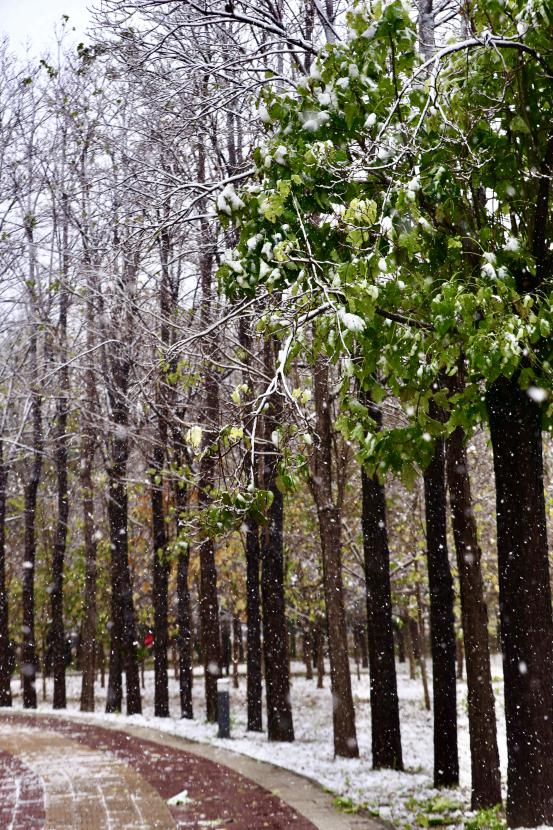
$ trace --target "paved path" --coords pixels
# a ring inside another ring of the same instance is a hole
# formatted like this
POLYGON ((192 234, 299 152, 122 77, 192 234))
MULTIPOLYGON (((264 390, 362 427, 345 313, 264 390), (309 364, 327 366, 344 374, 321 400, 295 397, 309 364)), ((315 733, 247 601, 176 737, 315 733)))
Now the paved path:
POLYGON ((130 830, 203 830, 208 827, 217 830, 320 830, 381 830, 382 825, 364 817, 344 815, 333 810, 331 797, 309 781, 286 771, 218 748, 193 743, 149 729, 135 727, 111 728, 64 717, 3 711, 0 717, 0 828, 8 830, 130 830), (168 806, 167 801, 184 791, 184 803, 168 806))

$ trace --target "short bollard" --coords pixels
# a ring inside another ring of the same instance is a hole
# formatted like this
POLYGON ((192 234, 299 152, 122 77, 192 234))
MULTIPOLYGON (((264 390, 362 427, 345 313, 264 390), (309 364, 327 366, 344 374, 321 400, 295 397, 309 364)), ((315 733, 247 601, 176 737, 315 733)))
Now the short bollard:
POLYGON ((219 678, 217 682, 218 710, 218 737, 223 738, 230 738, 230 682, 228 678, 219 678))

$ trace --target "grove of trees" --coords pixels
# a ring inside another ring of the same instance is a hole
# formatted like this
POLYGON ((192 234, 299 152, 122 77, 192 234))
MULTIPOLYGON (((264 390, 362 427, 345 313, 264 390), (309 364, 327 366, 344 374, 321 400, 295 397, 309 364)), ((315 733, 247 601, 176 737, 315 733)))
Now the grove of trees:
POLYGON ((151 633, 156 717, 169 717, 170 659, 179 677, 181 717, 192 718, 193 665, 203 665, 206 719, 217 720, 217 680, 230 663, 246 662, 248 728, 276 741, 294 741, 289 659, 301 655, 309 678, 330 666, 334 753, 347 759, 359 756, 351 678, 352 659, 367 659, 370 675, 373 767, 403 770, 396 657, 420 672, 434 725, 435 787, 455 787, 459 781, 456 676, 465 659, 474 810, 491 808, 503 801, 490 653, 502 652, 508 760, 506 813, 509 828, 553 824, 553 625, 547 527, 553 307, 553 4, 545 0, 368 0, 347 5, 331 0, 104 0, 95 11, 90 42, 74 47, 64 18, 56 49, 39 60, 15 58, 6 41, 0 55, 0 706, 12 705, 12 674, 21 675, 23 707, 35 709, 45 673, 53 675, 53 707, 66 708, 66 638, 74 634, 82 677, 81 710, 94 711, 96 675, 106 676, 108 712, 142 712, 140 669, 151 633), (431 694, 426 669, 427 650, 432 663, 431 694))

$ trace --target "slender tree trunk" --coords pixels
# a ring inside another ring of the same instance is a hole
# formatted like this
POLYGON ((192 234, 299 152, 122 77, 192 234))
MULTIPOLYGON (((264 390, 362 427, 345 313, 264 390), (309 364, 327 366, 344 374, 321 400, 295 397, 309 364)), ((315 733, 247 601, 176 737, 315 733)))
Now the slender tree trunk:
MULTIPOLYGON (((25 524, 24 555, 22 585, 23 625, 23 636, 21 665, 23 677, 23 703, 25 708, 36 708, 37 700, 35 683, 36 679, 37 662, 35 636, 35 618, 34 587, 36 548, 36 535, 35 537, 37 496, 42 468, 42 405, 41 398, 37 390, 32 390, 31 414, 33 426, 33 452, 34 456, 30 476, 24 490, 24 508, 25 524)), ((31 348, 34 364, 36 364, 37 337, 33 333, 31 348)))
POLYGON ((544 491, 541 422, 541 408, 519 386, 517 376, 510 379, 501 377, 488 388, 487 399, 496 483, 499 592, 508 760, 508 784, 507 815, 509 827, 532 827, 553 822, 553 630, 544 491))
POLYGON ((346 619, 343 592, 341 552, 341 511, 335 504, 332 491, 332 436, 328 368, 326 359, 318 357, 314 371, 314 384, 317 440, 314 456, 314 466, 311 485, 317 509, 322 554, 323 580, 328 631, 333 717, 334 751, 336 756, 349 757, 358 757, 359 751, 357 742, 348 651, 346 619))
MULTIPOLYGON (((215 545, 212 537, 206 534, 199 545, 200 572, 199 609, 202 652, 204 665, 206 712, 208 722, 217 722, 217 680, 221 675, 221 645, 215 545)), ((219 420, 219 389, 216 371, 210 361, 216 355, 216 344, 211 337, 205 340, 209 353, 204 371, 204 422, 208 425, 204 435, 202 458, 200 462, 200 478, 198 486, 198 507, 200 512, 210 505, 210 491, 215 486, 216 459, 210 448, 216 436, 219 420)), ((200 241, 203 248, 200 264, 200 278, 202 295, 201 324, 205 329, 213 320, 212 248, 207 220, 202 220, 200 224, 200 241)), ((198 181, 205 182, 205 148, 201 141, 198 145, 198 181)))
POLYGON ((366 629, 364 624, 360 623, 357 628, 358 632, 360 650, 361 662, 361 668, 368 668, 369 666, 368 646, 366 629))
MULTIPOLYGON (((271 438, 280 423, 281 410, 278 398, 274 396, 269 400, 264 420, 263 486, 273 497, 267 516, 267 524, 263 527, 261 552, 262 570, 261 587, 262 591, 264 647, 268 731, 269 741, 294 741, 294 735, 290 695, 289 664, 287 650, 287 629, 285 613, 283 553, 283 496, 276 484, 279 453, 271 438)), ((264 343, 264 361, 266 374, 271 377, 274 372, 274 353, 275 343, 269 337, 264 343)))
MULTIPOLYGON (((246 515, 243 526, 245 539, 246 565, 246 606, 247 626, 246 653, 247 669, 247 731, 262 732, 262 664, 261 628, 260 567, 261 562, 260 531, 257 521, 251 515, 246 515)), ((239 319, 239 337, 240 345, 244 349, 246 368, 243 374, 244 383, 248 385, 250 400, 252 396, 252 381, 249 364, 252 347, 252 339, 245 319, 239 319)), ((247 470, 253 483, 257 477, 255 463, 249 457, 247 470)))
POLYGON ((453 606, 453 584, 448 555, 446 531, 446 496, 443 440, 437 439, 433 457, 424 474, 428 572, 430 599, 430 625, 433 671, 434 731, 434 783, 436 787, 458 786, 459 774, 457 737, 456 688, 456 649, 453 606))
POLYGON ((242 636, 242 632, 240 619, 234 614, 233 621, 233 631, 232 654, 232 664, 233 668, 232 672, 233 680, 233 688, 239 688, 239 663, 240 643, 242 636))
MULTIPOLYGON (((164 507, 164 474, 163 470, 167 443, 169 412, 163 368, 159 367, 155 391, 157 420, 157 432, 151 460, 151 496, 153 551, 152 574, 152 594, 154 613, 154 714, 159 717, 169 717, 168 658, 168 589, 170 566, 167 547, 168 543, 164 507)), ((170 317, 172 313, 170 283, 170 260, 171 244, 168 230, 166 226, 161 231, 159 244, 161 267, 161 279, 159 291, 160 339, 164 351, 163 360, 167 359, 167 350, 170 340, 170 317)), ((169 214, 170 206, 167 200, 165 206, 165 215, 169 214)))
POLYGON ((192 666, 192 624, 190 610, 189 569, 190 548, 186 535, 186 517, 188 492, 184 479, 184 460, 179 449, 177 456, 179 476, 176 482, 175 497, 176 519, 176 530, 178 550, 177 565, 177 620, 178 632, 177 639, 179 666, 179 689, 181 718, 193 719, 192 692, 193 677, 192 666))
POLYGON ((120 711, 122 704, 122 669, 126 670, 127 714, 141 714, 140 682, 137 651, 136 628, 128 554, 128 499, 126 483, 124 479, 128 455, 128 441, 126 437, 119 438, 116 434, 112 441, 112 463, 109 469, 109 488, 108 511, 110 527, 111 554, 111 632, 110 661, 106 712, 120 711))
POLYGON ((362 468, 362 521, 365 569, 371 700, 372 755, 374 768, 389 768, 402 770, 403 766, 395 658, 388 544, 384 487, 375 476, 369 476, 362 468))
MULTIPOLYGON (((207 535, 200 543, 200 580, 199 603, 202 651, 204 667, 206 707, 207 722, 217 722, 217 680, 221 675, 221 649, 217 584, 217 577, 214 539, 207 535)), ((200 510, 205 509, 209 503, 209 491, 213 485, 215 472, 214 458, 210 455, 208 450, 200 463, 200 480, 198 501, 200 510)), ((215 378, 207 386, 208 409, 213 412, 218 403, 218 392, 215 378)))
MULTIPOLYGON (((101 649, 102 658, 101 665, 102 689, 104 685, 104 664, 103 649, 97 639, 97 547, 95 535, 95 515, 93 475, 95 448, 94 428, 96 408, 96 385, 92 354, 95 346, 94 325, 95 309, 93 300, 95 288, 91 269, 87 280, 88 288, 88 295, 86 303, 86 340, 89 356, 84 379, 86 399, 86 409, 82 424, 81 465, 81 479, 84 545, 85 549, 85 578, 82 635, 82 668, 81 711, 90 712, 95 710, 94 686, 98 653, 101 649)), ((87 235, 84 240, 84 262, 87 267, 90 260, 87 235)))
POLYGON ((0 706, 12 706, 11 689, 11 664, 9 626, 9 608, 6 582, 5 559, 5 531, 8 473, 8 466, 4 459, 3 446, 3 441, 0 436, 0 706))
POLYGON ((322 615, 318 614, 316 622, 314 640, 316 647, 317 688, 321 689, 324 688, 324 677, 325 673, 324 658, 324 623, 322 615))
POLYGON ((81 453, 81 478, 84 544, 85 550, 85 577, 82 637, 82 666, 81 711, 92 712, 95 707, 94 694, 97 642, 96 636, 97 614, 96 596, 97 584, 97 547, 94 532, 94 495, 92 474, 94 458, 94 441, 89 425, 85 425, 81 453))
MULTIPOLYGON (((414 644, 413 640, 414 639, 412 622, 416 629, 417 624, 415 620, 411 620, 409 616, 406 619, 406 640, 407 654, 409 665, 409 670, 410 680, 416 680, 416 660, 414 644)), ((428 704, 428 710, 430 707, 428 704)))
POLYGON ((54 680, 53 709, 62 709, 66 707, 65 656, 65 633, 63 615, 63 582, 69 511, 68 488, 68 443, 67 428, 69 404, 69 375, 67 361, 67 329, 69 256, 67 195, 63 194, 63 210, 64 216, 62 234, 63 241, 62 264, 62 277, 60 285, 59 300, 60 307, 59 316, 60 348, 59 392, 56 406, 57 436, 56 434, 55 460, 57 479, 57 501, 58 513, 52 565, 51 618, 51 637, 53 676, 54 680))
POLYGON ((24 222, 29 254, 30 300, 32 309, 31 334, 29 346, 29 355, 31 387, 32 459, 30 475, 24 489, 24 555, 22 581, 22 605, 23 615, 21 661, 21 668, 23 679, 23 708, 37 708, 36 682, 37 661, 35 635, 35 602, 34 593, 36 546, 36 516, 37 496, 42 470, 43 444, 42 421, 42 398, 38 385, 38 334, 39 324, 35 285, 36 273, 36 253, 34 240, 32 215, 24 222))
POLYGON ((457 680, 462 681, 464 677, 464 672, 465 652, 463 640, 459 635, 456 641, 457 649, 456 653, 457 669, 457 680))
POLYGON ((424 619, 424 612, 421 587, 419 577, 418 561, 415 558, 416 588, 417 618, 416 620, 409 618, 411 640, 414 656, 418 663, 421 674, 425 707, 427 711, 431 710, 426 657, 426 641, 424 619))
POLYGON ((108 683, 106 703, 106 713, 113 713, 122 711, 123 632, 122 603, 120 580, 120 573, 122 565, 119 550, 122 535, 126 533, 126 524, 123 519, 124 507, 121 501, 124 497, 122 488, 115 479, 115 469, 109 479, 108 512, 110 531, 111 565, 111 618, 109 622, 110 640, 108 683))
MULTIPOLYGON (((463 430, 457 428, 447 441, 447 475, 452 515, 453 532, 457 556, 468 692, 468 706, 472 780, 472 809, 477 810, 493 806, 501 802, 501 790, 499 760, 496 731, 495 703, 491 677, 487 617, 481 568, 481 552, 478 542, 477 529, 473 508, 463 430)), ((461 677, 462 673, 462 655, 461 651, 461 677)))
POLYGON ((260 589, 260 562, 261 556, 259 538, 259 527, 253 518, 247 517, 245 523, 246 547, 247 633, 247 730, 252 731, 262 732, 262 679, 261 656, 261 612, 260 589))
MULTIPOLYGON (((152 582, 154 617, 154 714, 158 717, 169 717, 168 667, 168 593, 169 565, 167 554, 167 539, 163 501, 163 474, 164 444, 158 442, 153 450, 151 496, 153 548, 152 582)), ((159 440, 166 436, 166 430, 162 429, 159 440)))
POLYGON ((306 670, 306 680, 313 680, 313 670, 312 647, 312 641, 310 627, 306 627, 303 632, 303 654, 306 670))
POLYGON ((179 446, 177 456, 178 478, 176 482, 175 494, 176 522, 176 532, 178 549, 177 566, 177 620, 178 632, 177 639, 179 666, 179 690, 181 714, 181 718, 193 719, 192 690, 193 673, 192 668, 192 624, 190 610, 189 569, 190 548, 186 534, 186 516, 188 496, 188 491, 184 478, 184 460, 179 446))
POLYGON ((177 564, 177 581, 179 644, 179 687, 181 711, 181 718, 193 719, 192 694, 192 665, 190 605, 188 582, 189 546, 180 546, 177 564))
POLYGON ((406 635, 405 627, 405 623, 402 619, 399 623, 395 628, 397 644, 398 663, 406 663, 406 643, 405 639, 406 635))

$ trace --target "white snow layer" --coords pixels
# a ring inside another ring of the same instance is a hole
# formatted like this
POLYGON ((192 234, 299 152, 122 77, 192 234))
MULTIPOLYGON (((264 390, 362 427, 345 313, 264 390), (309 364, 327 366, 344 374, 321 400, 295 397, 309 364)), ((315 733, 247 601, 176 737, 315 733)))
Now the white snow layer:
MULTIPOLYGON (((369 674, 363 669, 359 681, 352 664, 352 684, 355 702, 357 735, 360 749, 360 759, 334 758, 332 734, 332 709, 329 674, 325 675, 325 689, 316 689, 316 681, 307 681, 303 675, 303 664, 295 661, 292 665, 292 688, 291 692, 296 740, 293 744, 268 743, 265 733, 246 733, 246 688, 244 666, 240 666, 240 688, 231 688, 231 740, 217 739, 217 726, 205 722, 203 679, 197 669, 194 684, 194 720, 180 719, 178 683, 170 673, 171 718, 161 719, 153 717, 153 670, 146 671, 142 716, 108 715, 103 713, 106 691, 96 684, 97 713, 82 716, 100 722, 142 725, 195 741, 213 744, 285 768, 316 781, 329 790, 373 811, 399 828, 412 828, 420 825, 417 817, 428 808, 423 803, 438 796, 459 805, 447 825, 451 830, 464 827, 464 820, 470 815, 470 758, 467 713, 467 693, 465 681, 458 682, 458 711, 461 784, 458 790, 436 791, 432 785, 433 749, 432 713, 424 709, 421 679, 410 680, 407 664, 398 664, 398 688, 400 703, 401 729, 405 772, 371 769, 371 731, 369 674)), ((493 657, 492 670, 498 720, 498 736, 503 780, 506 772, 506 752, 501 662, 499 655, 493 657)), ((80 674, 69 674, 67 678, 68 708, 71 715, 79 715, 80 674)), ((42 682, 40 676, 37 683, 40 711, 52 711, 52 679, 47 680, 47 699, 42 701, 42 682)), ((14 707, 21 707, 21 691, 19 681, 13 680, 14 707)))

